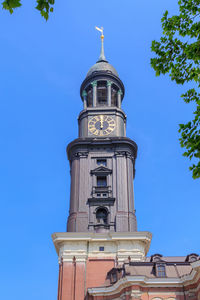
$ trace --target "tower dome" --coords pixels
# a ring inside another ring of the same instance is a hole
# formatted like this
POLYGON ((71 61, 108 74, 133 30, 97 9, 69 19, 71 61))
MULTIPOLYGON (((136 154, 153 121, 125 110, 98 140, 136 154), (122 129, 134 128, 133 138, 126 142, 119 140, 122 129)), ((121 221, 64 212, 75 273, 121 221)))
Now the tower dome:
POLYGON ((119 76, 115 68, 110 64, 108 62, 105 57, 104 50, 104 37, 103 32, 102 30, 101 41, 101 51, 99 59, 89 70, 86 76, 86 78, 90 76, 94 73, 95 74, 97 72, 106 72, 111 73, 116 76, 119 77, 119 76))
POLYGON ((81 86, 80 90, 80 94, 83 101, 84 101, 84 94, 87 99, 86 103, 90 106, 91 101, 89 100, 92 93, 91 90, 93 89, 94 85, 97 85, 97 92, 98 94, 98 89, 101 94, 101 90, 105 89, 106 86, 112 85, 112 89, 111 94, 113 90, 114 95, 115 94, 119 93, 120 95, 120 103, 123 99, 125 93, 124 86, 122 82, 119 77, 118 73, 114 67, 106 60, 104 53, 104 36, 102 32, 101 39, 101 51, 100 56, 97 62, 91 67, 87 73, 86 77, 81 86))
POLYGON ((94 73, 94 75, 98 73, 96 72, 105 72, 110 73, 116 76, 116 77, 120 77, 119 76, 115 68, 105 60, 98 60, 89 70, 86 76, 86 78, 92 76, 94 73))

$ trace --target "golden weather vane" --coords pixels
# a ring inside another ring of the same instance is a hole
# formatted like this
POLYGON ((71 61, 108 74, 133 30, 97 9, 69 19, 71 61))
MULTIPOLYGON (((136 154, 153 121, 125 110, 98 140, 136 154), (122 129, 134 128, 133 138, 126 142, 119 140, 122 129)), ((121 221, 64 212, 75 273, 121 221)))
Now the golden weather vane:
POLYGON ((102 27, 100 28, 96 26, 95 29, 101 32, 101 38, 104 38, 103 29, 105 28, 102 27))

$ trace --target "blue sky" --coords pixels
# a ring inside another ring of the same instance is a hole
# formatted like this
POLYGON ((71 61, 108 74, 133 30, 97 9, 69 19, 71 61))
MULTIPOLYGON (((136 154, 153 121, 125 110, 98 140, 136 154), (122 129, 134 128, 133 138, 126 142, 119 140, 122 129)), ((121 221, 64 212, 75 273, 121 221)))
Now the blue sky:
POLYGON ((1 156, 0 165, 1 187, 0 191, 1 203, 1 271, 0 279, 2 287, 0 293, 2 299, 56 300, 58 270, 57 257, 51 238, 53 232, 66 230, 66 221, 68 216, 70 183, 69 168, 65 150, 68 143, 78 136, 77 117, 82 107, 79 91, 80 86, 88 70, 98 59, 100 51, 99 33, 94 30, 95 25, 105 27, 105 53, 108 60, 117 70, 125 86, 126 91, 123 106, 128 118, 127 127, 127 136, 135 140, 139 149, 136 165, 135 192, 135 203, 139 230, 149 231, 154 234, 149 254, 158 253, 165 255, 185 255, 192 252, 200 253, 199 216, 199 180, 194 181, 189 170, 189 161, 181 155, 183 151, 179 145, 178 124, 186 122, 192 117, 193 106, 183 103, 179 96, 187 87, 175 85, 167 76, 156 78, 153 70, 150 66, 150 59, 153 55, 150 50, 151 40, 160 38, 161 32, 160 19, 167 8, 171 14, 177 11, 176 0, 152 0, 134 1, 106 0, 64 1, 56 1, 55 10, 47 24, 34 8, 34 1, 22 1, 24 5, 11 16, 6 11, 0 11, 0 51, 1 55, 0 90, 0 127, 1 131, 0 148, 1 156))

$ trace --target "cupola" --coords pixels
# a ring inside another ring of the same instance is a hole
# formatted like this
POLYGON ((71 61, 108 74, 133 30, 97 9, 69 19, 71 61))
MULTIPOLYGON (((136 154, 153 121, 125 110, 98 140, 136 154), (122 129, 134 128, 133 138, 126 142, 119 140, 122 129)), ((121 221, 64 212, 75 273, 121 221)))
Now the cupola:
POLYGON ((103 29, 98 29, 102 31, 101 38, 101 51, 100 56, 97 62, 91 67, 87 73, 86 77, 81 86, 80 91, 81 97, 83 101, 84 105, 84 109, 95 107, 116 107, 121 108, 121 103, 123 99, 125 91, 124 86, 116 70, 106 59, 104 53, 104 40, 103 29))

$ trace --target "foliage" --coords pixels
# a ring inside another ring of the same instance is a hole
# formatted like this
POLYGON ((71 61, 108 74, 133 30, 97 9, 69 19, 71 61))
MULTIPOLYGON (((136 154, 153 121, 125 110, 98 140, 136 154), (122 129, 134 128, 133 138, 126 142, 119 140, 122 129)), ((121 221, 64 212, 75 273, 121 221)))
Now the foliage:
POLYGON ((193 179, 200 178, 200 93, 198 92, 200 85, 200 0, 178 0, 179 10, 179 14, 169 17, 168 11, 165 12, 161 21, 162 22, 163 34, 160 39, 160 41, 153 41, 151 48, 156 55, 157 56, 151 59, 151 65, 156 72, 157 76, 168 73, 172 81, 174 81, 178 84, 192 83, 195 87, 195 88, 190 89, 181 96, 186 103, 194 102, 195 104, 194 119, 185 124, 179 124, 179 132, 181 133, 180 142, 181 146, 187 148, 183 155, 190 159, 194 158, 194 162, 190 168, 193 171, 193 179))
POLYGON ((21 6, 20 0, 6 0, 2 3, 3 9, 10 10, 8 11, 12 14, 13 13, 13 9, 14 9, 21 6))
POLYGON ((41 14, 46 20, 47 21, 49 17, 49 12, 53 12, 53 6, 55 2, 55 0, 37 0, 37 4, 36 9, 38 9, 41 13, 41 14))
MULTIPOLYGON (((55 2, 55 0, 36 0, 37 4, 36 9, 40 11, 41 14, 46 20, 47 21, 49 17, 49 13, 52 12, 53 12, 53 6, 55 2)), ((21 0, 6 0, 2 2, 2 7, 7 10, 12 14, 14 9, 21 6, 21 0)))

